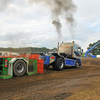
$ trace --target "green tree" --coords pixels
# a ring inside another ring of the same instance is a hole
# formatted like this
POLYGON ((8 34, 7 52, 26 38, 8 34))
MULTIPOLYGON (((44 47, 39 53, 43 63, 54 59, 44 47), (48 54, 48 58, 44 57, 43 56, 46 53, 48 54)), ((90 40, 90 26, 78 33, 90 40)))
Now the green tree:
MULTIPOLYGON (((100 44, 97 46, 92 50, 91 51, 92 54, 95 55, 100 55, 100 44)), ((98 42, 100 41, 99 39, 97 42, 91 43, 90 42, 89 47, 86 48, 89 49, 98 42)))
POLYGON ((85 57, 85 52, 83 52, 81 56, 84 57, 85 57))

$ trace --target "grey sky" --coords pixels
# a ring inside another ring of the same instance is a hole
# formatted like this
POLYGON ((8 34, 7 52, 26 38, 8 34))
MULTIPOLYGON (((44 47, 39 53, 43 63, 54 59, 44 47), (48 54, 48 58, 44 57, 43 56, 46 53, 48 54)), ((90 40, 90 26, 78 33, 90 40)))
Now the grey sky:
MULTIPOLYGON (((76 4, 77 8, 76 12, 73 15, 76 21, 77 25, 75 25, 75 27, 72 33, 70 33, 69 28, 69 26, 67 26, 65 21, 61 15, 60 19, 62 24, 62 30, 61 28, 62 36, 61 38, 58 38, 55 27, 52 24, 52 15, 49 8, 43 5, 39 4, 31 4, 27 1, 29 0, 10 0, 7 2, 2 4, 1 2, 0 5, 0 47, 26 47, 30 46, 35 47, 45 47, 50 48, 57 47, 57 43, 58 41, 61 42, 72 42, 73 40, 80 45, 84 50, 85 52, 87 47, 90 42, 92 43, 95 42, 100 39, 100 1, 98 0, 74 0, 72 1, 76 4)), ((3 1, 3 0, 0 0, 0 2, 3 1)), ((9 0, 6 0, 4 1, 8 1, 9 0)))

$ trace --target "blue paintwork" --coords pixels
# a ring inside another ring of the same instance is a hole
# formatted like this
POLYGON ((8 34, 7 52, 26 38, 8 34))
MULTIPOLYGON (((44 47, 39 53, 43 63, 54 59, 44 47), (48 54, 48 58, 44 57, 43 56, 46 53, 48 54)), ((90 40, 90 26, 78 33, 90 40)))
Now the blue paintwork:
POLYGON ((65 60, 65 65, 74 66, 75 66, 76 60, 66 59, 65 60))
MULTIPOLYGON (((76 60, 72 59, 65 58, 65 65, 71 66, 75 66, 76 61, 78 60, 79 62, 80 67, 81 65, 81 59, 74 59, 76 60)), ((40 59, 44 59, 44 65, 49 65, 50 63, 50 58, 51 56, 44 55, 40 57, 42 58, 40 59)), ((54 55, 55 59, 56 62, 56 57, 57 53, 55 53, 55 57, 54 55)))
POLYGON ((73 59, 65 59, 65 65, 71 66, 75 66, 76 61, 78 60, 79 62, 80 67, 81 65, 81 59, 71 60, 73 59))
POLYGON ((46 56, 41 56, 41 59, 44 59, 44 63, 45 65, 49 65, 50 63, 50 56, 44 55, 46 56))
POLYGON ((88 55, 92 56, 92 58, 96 58, 96 56, 91 54, 90 52, 89 54, 90 51, 94 49, 94 48, 100 44, 100 41, 97 42, 97 43, 92 46, 89 50, 87 50, 85 54, 85 58, 87 58, 87 54, 88 55))

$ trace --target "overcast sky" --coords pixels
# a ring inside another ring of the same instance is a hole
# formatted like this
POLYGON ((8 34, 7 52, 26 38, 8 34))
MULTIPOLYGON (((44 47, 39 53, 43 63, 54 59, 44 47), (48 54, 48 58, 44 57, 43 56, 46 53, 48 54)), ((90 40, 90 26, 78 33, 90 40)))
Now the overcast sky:
POLYGON ((70 32, 68 26, 62 16, 61 18, 62 28, 61 33, 62 31, 62 36, 59 38, 58 38, 55 27, 54 26, 52 23, 52 15, 50 10, 48 7, 41 4, 34 4, 36 3, 31 4, 25 0, 0 0, 0 43, 0 47, 43 47, 52 48, 57 47, 57 42, 72 42, 73 40, 77 43, 86 51, 87 48, 89 44, 97 41, 100 39, 100 0, 73 0, 74 4, 77 6, 77 10, 76 11, 73 15, 75 19, 77 24, 75 25, 74 30, 73 32, 70 32), (1 2, 2 1, 8 1, 6 2, 1 2))

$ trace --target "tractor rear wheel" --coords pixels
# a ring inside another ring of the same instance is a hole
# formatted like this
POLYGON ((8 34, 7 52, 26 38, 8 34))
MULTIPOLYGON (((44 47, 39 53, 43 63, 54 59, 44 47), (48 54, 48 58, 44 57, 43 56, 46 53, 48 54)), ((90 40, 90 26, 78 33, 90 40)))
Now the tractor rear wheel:
POLYGON ((24 75, 26 71, 26 67, 27 67, 25 62, 22 60, 17 60, 14 64, 13 71, 15 76, 20 76, 24 75))
POLYGON ((62 58, 58 58, 55 63, 54 66, 55 69, 59 71, 62 71, 64 68, 65 64, 64 63, 64 59, 62 58))

